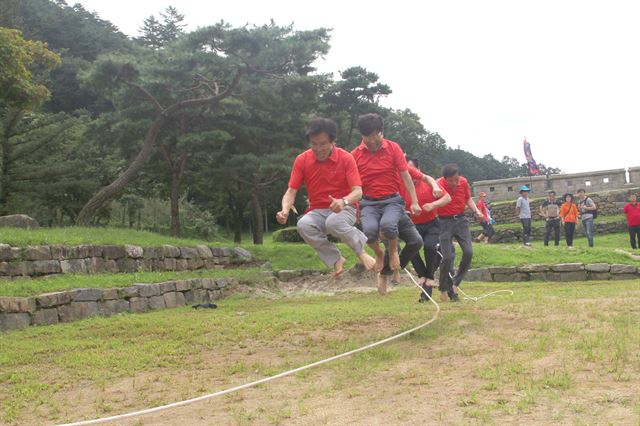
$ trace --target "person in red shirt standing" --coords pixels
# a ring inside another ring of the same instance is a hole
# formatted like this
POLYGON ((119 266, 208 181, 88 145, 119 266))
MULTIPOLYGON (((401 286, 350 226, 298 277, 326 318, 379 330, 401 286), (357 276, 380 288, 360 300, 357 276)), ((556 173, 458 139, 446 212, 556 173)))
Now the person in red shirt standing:
POLYGON ((486 193, 481 191, 478 195, 479 199, 477 206, 478 210, 482 213, 483 217, 481 224, 483 231, 477 238, 476 240, 480 242, 483 241, 486 243, 489 243, 490 239, 494 234, 495 232, 489 216, 486 199, 486 193))
POLYGON ((630 242, 632 249, 636 249, 640 248, 640 203, 638 203, 636 194, 631 194, 629 197, 629 202, 624 207, 624 213, 627 219, 629 234, 630 238, 630 242))
POLYGON ((442 170, 442 176, 437 181, 440 187, 451 196, 452 202, 438 209, 440 231, 439 239, 442 256, 440 267, 439 288, 442 300, 450 299, 454 301, 458 301, 457 290, 470 267, 473 254, 472 239, 469 227, 469 223, 464 213, 466 207, 470 208, 478 220, 484 218, 471 197, 471 192, 467 179, 460 175, 458 164, 446 164, 442 170), (452 288, 448 288, 449 282, 446 271, 451 271, 454 253, 453 242, 454 237, 458 242, 462 251, 462 257, 456 273, 451 279, 452 288))
MULTIPOLYGON (((379 272, 384 268, 384 252, 380 246, 380 239, 387 240, 388 244, 390 270, 403 269, 419 249, 420 246, 407 244, 400 254, 398 254, 398 223, 405 214, 405 203, 399 193, 401 184, 397 176, 399 175, 402 183, 409 194, 411 202, 410 209, 412 213, 418 215, 421 211, 402 150, 398 144, 383 137, 383 120, 379 114, 365 114, 358 118, 358 128, 363 137, 360 145, 352 151, 363 183, 363 195, 361 205, 361 223, 369 245, 376 255, 376 263, 374 269, 379 272)), ((379 288, 381 294, 385 293, 379 288)))
POLYGON ((324 118, 318 118, 311 121, 305 135, 312 148, 297 156, 294 162, 287 190, 282 199, 282 209, 276 215, 277 222, 284 225, 293 206, 297 192, 304 182, 309 198, 309 207, 304 216, 298 220, 297 230, 304 240, 315 249, 324 263, 334 269, 334 276, 339 276, 343 271, 345 260, 334 243, 328 240, 327 233, 343 242, 356 253, 367 270, 372 269, 376 260, 365 252, 367 237, 355 227, 357 212, 354 204, 360 200, 362 193, 360 176, 355 162, 350 153, 336 146, 337 127, 334 121, 324 118))

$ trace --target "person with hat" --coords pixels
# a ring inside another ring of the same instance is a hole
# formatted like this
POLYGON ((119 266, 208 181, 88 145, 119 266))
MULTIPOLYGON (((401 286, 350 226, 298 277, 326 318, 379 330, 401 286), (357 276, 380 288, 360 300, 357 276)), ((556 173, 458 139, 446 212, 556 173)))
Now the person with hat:
POLYGON ((554 234, 554 245, 558 247, 560 239, 560 211, 562 204, 559 200, 556 199, 556 192, 551 189, 548 193, 548 199, 544 201, 540 207, 540 213, 545 219, 546 223, 545 228, 544 245, 548 246, 551 233, 552 231, 554 234))
POLYGON ((531 246, 530 240, 531 228, 531 213, 529 201, 529 195, 530 189, 527 185, 523 185, 520 189, 520 196, 516 203, 516 213, 522 225, 523 229, 523 244, 526 246, 531 246))
POLYGON ((483 217, 481 224, 483 231, 476 239, 476 241, 481 242, 489 243, 490 238, 494 235, 495 232, 493 228, 492 221, 490 217, 489 212, 487 205, 488 203, 486 199, 486 193, 481 191, 479 194, 479 199, 477 205, 478 210, 482 213, 483 217))

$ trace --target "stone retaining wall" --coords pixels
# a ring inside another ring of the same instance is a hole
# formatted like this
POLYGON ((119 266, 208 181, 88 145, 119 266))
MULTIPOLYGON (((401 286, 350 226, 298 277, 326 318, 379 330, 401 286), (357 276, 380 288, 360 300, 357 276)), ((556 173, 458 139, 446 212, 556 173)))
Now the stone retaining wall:
POLYGON ((169 245, 158 247, 142 247, 130 245, 119 246, 113 245, 82 245, 76 246, 50 245, 39 245, 23 247, 15 247, 5 244, 0 244, 0 277, 35 276, 70 273, 95 273, 104 272, 117 273, 151 271, 176 271, 219 268, 223 265, 248 262, 252 259, 251 254, 243 248, 223 248, 201 245, 194 247, 177 247, 169 245))
POLYGON ((471 269, 465 277, 465 281, 502 282, 543 281, 556 281, 561 282, 574 281, 640 279, 640 272, 636 266, 623 264, 593 263, 595 264, 567 263, 566 264, 544 265, 525 265, 517 267, 495 267, 471 269))
POLYGON ((181 306, 196 302, 209 302, 226 296, 233 279, 196 278, 171 281, 155 284, 137 284, 122 288, 96 289, 88 288, 49 293, 33 297, 0 297, 0 330, 20 329, 32 325, 47 325, 74 321, 98 315, 103 316, 126 312, 140 312, 181 306))
MULTIPOLYGON (((601 235, 627 232, 628 228, 625 220, 610 221, 605 217, 601 219, 599 218, 594 221, 594 231, 596 240, 601 235)), ((502 228, 496 227, 494 236, 492 237, 491 242, 496 243, 511 243, 521 241, 522 235, 522 228, 502 228)), ((533 241, 544 239, 545 231, 545 222, 539 221, 532 222, 531 235, 533 241)), ((580 237, 585 236, 584 229, 580 222, 576 225, 574 237, 580 237)), ((473 238, 477 237, 483 231, 475 227, 471 231, 473 238)), ((561 245, 565 245, 564 238, 565 238, 564 227, 561 227, 561 245)), ((553 234, 551 242, 553 245, 553 234)))

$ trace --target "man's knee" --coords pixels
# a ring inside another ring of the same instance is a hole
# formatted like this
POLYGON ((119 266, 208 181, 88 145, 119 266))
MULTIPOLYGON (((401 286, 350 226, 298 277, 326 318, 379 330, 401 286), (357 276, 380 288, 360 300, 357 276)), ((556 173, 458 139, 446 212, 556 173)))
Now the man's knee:
POLYGON ((317 227, 311 217, 305 214, 297 223, 297 230, 300 235, 304 237, 304 236, 308 235, 314 231, 317 227))
POLYGON ((392 240, 398 238, 398 225, 397 221, 387 219, 385 220, 381 220, 380 225, 380 233, 384 238, 392 240))

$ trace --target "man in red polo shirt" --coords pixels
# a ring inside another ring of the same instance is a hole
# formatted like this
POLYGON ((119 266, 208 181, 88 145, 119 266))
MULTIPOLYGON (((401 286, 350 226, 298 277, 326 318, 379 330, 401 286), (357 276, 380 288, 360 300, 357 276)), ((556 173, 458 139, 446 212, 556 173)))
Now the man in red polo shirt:
POLYGON ((398 254, 398 223, 405 214, 405 203, 399 192, 403 184, 411 200, 410 211, 417 216, 422 211, 417 200, 414 185, 407 169, 407 163, 399 144, 383 138, 383 120, 379 114, 365 114, 358 118, 358 128, 363 137, 362 143, 351 152, 358 167, 363 184, 363 195, 361 205, 361 220, 363 231, 376 255, 376 263, 374 269, 379 272, 384 268, 384 253, 379 244, 380 239, 386 240, 390 243, 388 247, 390 270, 403 269, 420 247, 413 245, 406 245, 402 252, 398 254))
POLYGON ((306 186, 310 205, 305 215, 298 221, 297 230, 304 240, 315 249, 324 263, 333 268, 336 277, 342 273, 345 260, 334 243, 328 240, 327 233, 343 242, 356 253, 367 270, 373 268, 376 260, 365 252, 367 238, 361 231, 354 227, 356 220, 356 209, 353 205, 360 199, 362 194, 360 177, 353 157, 346 151, 335 146, 337 127, 334 121, 323 118, 318 118, 311 121, 307 129, 306 137, 312 148, 297 156, 294 162, 287 190, 282 199, 282 209, 275 216, 280 225, 287 222, 289 212, 294 204, 296 195, 302 184, 306 186))
POLYGON ((441 188, 451 196, 452 202, 438 209, 440 231, 439 238, 442 260, 440 266, 439 288, 442 300, 450 299, 454 301, 458 301, 457 289, 470 267, 473 254, 472 239, 468 221, 464 214, 465 208, 469 207, 479 221, 484 217, 472 199, 468 181, 460 175, 458 166, 454 164, 446 164, 442 170, 442 176, 437 181, 441 188), (462 257, 456 274, 452 278, 452 288, 449 288, 449 282, 446 271, 452 270, 454 253, 453 242, 454 237, 458 242, 462 251, 462 257))

